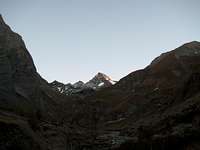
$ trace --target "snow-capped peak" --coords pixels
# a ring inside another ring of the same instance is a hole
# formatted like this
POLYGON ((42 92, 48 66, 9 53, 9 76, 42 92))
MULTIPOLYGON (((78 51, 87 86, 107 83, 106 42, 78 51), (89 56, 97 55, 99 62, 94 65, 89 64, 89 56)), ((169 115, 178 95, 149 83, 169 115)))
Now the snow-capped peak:
POLYGON ((112 80, 110 77, 100 72, 96 75, 95 74, 95 78, 97 78, 101 80, 101 79, 106 80, 112 80))
POLYGON ((73 84, 70 83, 66 84, 61 83, 57 81, 55 81, 50 84, 52 87, 53 88, 64 94, 69 95, 80 92, 81 91, 86 89, 90 89, 97 90, 102 88, 109 87, 116 83, 117 82, 113 80, 108 76, 103 73, 100 73, 100 72, 96 74, 92 79, 85 83, 81 81, 79 81, 73 84))
POLYGON ((114 82, 110 77, 104 74, 99 72, 100 73, 98 73, 89 81, 84 85, 87 87, 91 87, 89 88, 97 89, 99 88, 112 86, 114 82))

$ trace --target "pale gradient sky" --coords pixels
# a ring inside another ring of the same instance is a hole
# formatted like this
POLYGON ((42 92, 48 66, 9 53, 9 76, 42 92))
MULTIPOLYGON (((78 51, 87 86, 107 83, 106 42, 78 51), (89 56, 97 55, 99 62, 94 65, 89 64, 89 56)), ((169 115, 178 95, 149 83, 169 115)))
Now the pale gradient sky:
POLYGON ((11 26, 13 30, 22 35, 27 47, 33 58, 39 72, 46 80, 51 81, 56 80, 64 82, 74 82, 80 80, 87 81, 98 72, 103 72, 117 80, 135 70, 143 68, 149 64, 152 59, 164 52, 175 48, 187 42, 195 40, 200 41, 200 0, 0 0, 0 12, 3 16, 6 22, 11 26))

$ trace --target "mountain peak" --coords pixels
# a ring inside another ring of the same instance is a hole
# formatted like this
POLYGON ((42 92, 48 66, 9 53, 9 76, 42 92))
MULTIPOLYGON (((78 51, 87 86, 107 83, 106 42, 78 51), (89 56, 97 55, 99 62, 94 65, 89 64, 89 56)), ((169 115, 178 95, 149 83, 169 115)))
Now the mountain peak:
POLYGON ((173 51, 171 52, 174 52, 176 56, 195 56, 200 55, 200 42, 196 41, 192 41, 192 42, 187 43, 179 47, 173 51))
POLYGON ((91 92, 90 90, 94 91, 102 88, 109 87, 116 83, 116 81, 113 81, 110 77, 103 73, 99 72, 92 78, 92 79, 85 83, 81 81, 79 81, 73 84, 64 84, 57 81, 50 83, 50 85, 53 89, 58 90, 58 91, 67 95, 76 94, 82 92, 80 91, 89 90, 91 92))
POLYGON ((107 87, 111 86, 115 83, 110 77, 103 73, 99 72, 91 79, 91 80, 86 83, 85 84, 86 87, 89 87, 94 89, 98 89, 103 87, 107 87))
POLYGON ((0 32, 9 31, 11 31, 10 27, 6 24, 1 14, 0 15, 0 32))
POLYGON ((4 23, 5 25, 5 23, 1 14, 0 15, 0 23, 4 23))
POLYGON ((103 73, 99 72, 98 71, 97 76, 96 74, 94 78, 97 78, 101 80, 103 79, 104 80, 112 80, 110 77, 103 73))
POLYGON ((186 46, 189 46, 194 45, 192 46, 199 45, 200 45, 200 42, 198 41, 192 41, 188 43, 183 44, 186 46))
POLYGON ((200 56, 200 42, 196 41, 194 41, 186 43, 179 47, 173 50, 162 54, 158 57, 152 61, 151 66, 155 66, 154 65, 159 63, 163 61, 163 60, 168 61, 170 57, 171 58, 175 57, 176 59, 180 60, 180 58, 184 56, 185 57, 189 57, 200 56))

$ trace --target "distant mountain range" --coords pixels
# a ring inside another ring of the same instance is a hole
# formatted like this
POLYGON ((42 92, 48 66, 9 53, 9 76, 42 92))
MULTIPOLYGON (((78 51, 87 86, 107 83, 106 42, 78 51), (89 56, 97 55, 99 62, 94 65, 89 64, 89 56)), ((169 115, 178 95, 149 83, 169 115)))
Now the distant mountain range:
POLYGON ((24 43, 21 36, 11 30, 0 14, 0 150, 168 150, 172 149, 177 150, 200 150, 200 42, 195 41, 187 43, 173 50, 162 54, 152 61, 153 62, 143 69, 132 72, 123 78, 115 84, 106 74, 99 73, 92 79, 85 83, 80 81, 74 84, 65 84, 55 81, 50 84, 39 75, 34 64, 33 60, 24 43), (84 96, 76 96, 80 91, 83 92, 84 96), (91 91, 93 94, 85 94, 91 91))
POLYGON ((98 90, 104 88, 109 87, 115 84, 117 81, 112 80, 110 77, 100 72, 96 74, 92 79, 85 83, 81 81, 79 81, 73 84, 69 83, 68 84, 64 84, 60 82, 56 81, 53 81, 50 85, 53 89, 61 93, 68 95, 84 93, 86 93, 98 90))

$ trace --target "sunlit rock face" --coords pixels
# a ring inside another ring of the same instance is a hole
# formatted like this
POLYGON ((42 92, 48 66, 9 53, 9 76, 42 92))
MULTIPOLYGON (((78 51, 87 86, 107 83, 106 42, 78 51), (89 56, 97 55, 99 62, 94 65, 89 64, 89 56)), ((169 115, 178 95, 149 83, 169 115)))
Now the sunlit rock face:
POLYGON ((88 87, 95 89, 101 88, 104 87, 109 87, 113 85, 114 83, 115 85, 115 81, 114 81, 108 76, 104 74, 99 72, 99 73, 96 74, 95 77, 94 77, 83 86, 88 87))

